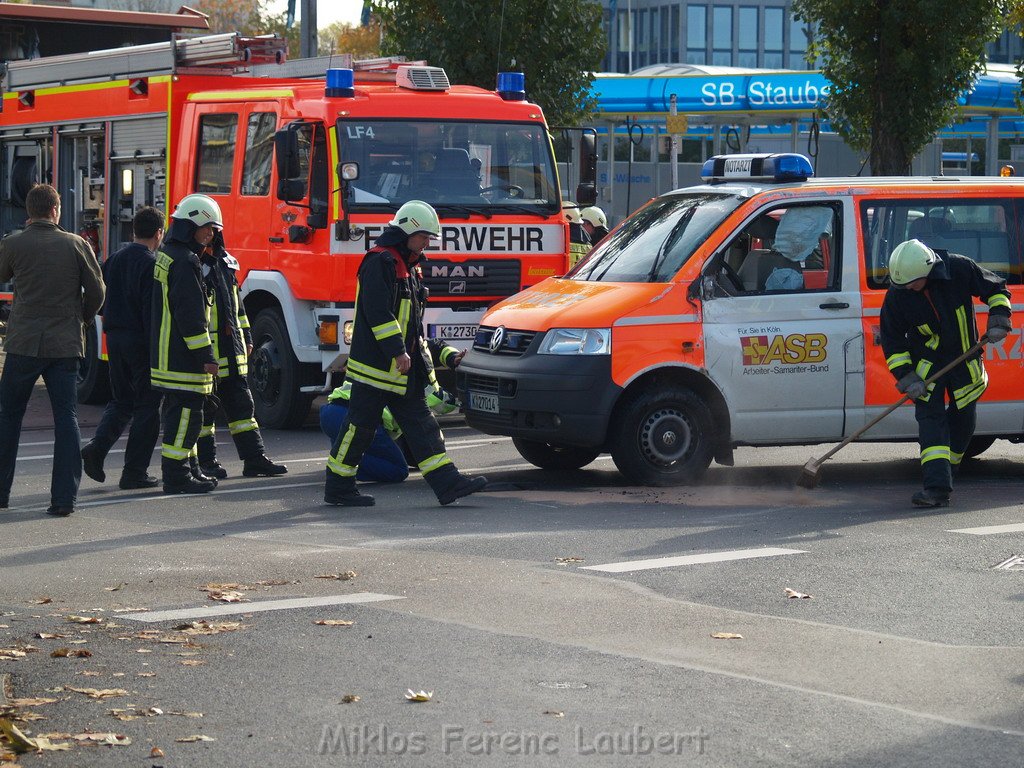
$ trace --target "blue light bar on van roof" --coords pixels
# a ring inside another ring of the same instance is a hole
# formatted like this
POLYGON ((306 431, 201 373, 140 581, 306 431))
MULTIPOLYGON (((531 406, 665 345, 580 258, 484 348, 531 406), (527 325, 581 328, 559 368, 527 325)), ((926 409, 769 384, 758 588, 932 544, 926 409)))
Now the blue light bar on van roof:
POLYGON ((346 68, 334 68, 326 70, 326 82, 325 95, 330 98, 342 97, 345 98, 350 98, 354 97, 354 70, 346 68))
POLYGON ((503 100, 517 101, 521 101, 526 99, 525 86, 525 74, 521 72, 499 72, 497 75, 497 83, 496 90, 503 100))
POLYGON ((804 181, 813 175, 813 169, 809 159, 803 155, 792 153, 780 153, 776 154, 752 154, 720 155, 708 159, 702 167, 701 178, 707 182, 738 181, 804 181))

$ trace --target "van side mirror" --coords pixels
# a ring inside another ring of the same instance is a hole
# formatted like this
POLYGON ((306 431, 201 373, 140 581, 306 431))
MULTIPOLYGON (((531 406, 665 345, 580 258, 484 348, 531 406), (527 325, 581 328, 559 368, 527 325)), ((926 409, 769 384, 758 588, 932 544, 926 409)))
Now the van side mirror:
POLYGON ((597 158, 596 145, 596 129, 584 129, 580 136, 578 161, 579 159, 579 175, 580 185, 588 184, 596 188, 597 158))

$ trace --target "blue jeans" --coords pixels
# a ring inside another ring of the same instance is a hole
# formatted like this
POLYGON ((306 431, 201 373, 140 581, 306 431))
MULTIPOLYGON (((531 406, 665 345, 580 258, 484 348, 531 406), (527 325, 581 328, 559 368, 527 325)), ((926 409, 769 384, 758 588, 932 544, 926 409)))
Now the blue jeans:
POLYGON ((74 506, 82 472, 80 449, 80 433, 77 418, 77 380, 79 365, 79 358, 43 358, 7 353, 0 382, 0 501, 9 499, 14 473, 23 418, 36 381, 42 376, 49 396, 54 422, 54 453, 51 482, 51 505, 56 506, 74 506))
MULTIPOLYGON (((369 448, 365 452, 359 465, 356 478, 360 481, 371 481, 392 483, 404 481, 408 476, 409 472, 407 460, 401 450, 382 427, 378 427, 369 448)), ((320 407, 320 419, 321 429, 334 445, 348 412, 347 402, 336 401, 320 407)))

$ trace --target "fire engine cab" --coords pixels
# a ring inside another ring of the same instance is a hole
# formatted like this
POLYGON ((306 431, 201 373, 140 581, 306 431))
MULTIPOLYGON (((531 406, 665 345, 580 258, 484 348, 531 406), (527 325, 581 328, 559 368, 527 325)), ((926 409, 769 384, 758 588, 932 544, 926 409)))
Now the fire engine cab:
MULTIPOLYGON (((543 468, 580 468, 607 451, 623 475, 636 484, 660 485, 696 482, 712 461, 731 466, 733 447, 809 444, 840 441, 900 397, 879 344, 879 315, 888 282, 887 261, 896 245, 911 238, 971 258, 1007 280, 1015 313, 1024 305, 1024 185, 1011 178, 813 178, 810 162, 798 154, 718 156, 703 165, 703 185, 677 190, 654 199, 632 215, 567 276, 546 281, 496 305, 485 316, 472 348, 458 370, 459 388, 469 424, 486 433, 512 436, 522 456, 543 468)), ((999 438, 1020 442, 1024 436, 1021 331, 1015 329, 1002 343, 987 346, 984 360, 991 384, 979 403, 977 431, 967 455, 975 457, 999 438)), ((881 441, 917 440, 913 407, 903 407, 869 431, 865 439, 881 441)), ((987 305, 976 305, 983 330, 987 305)))
MULTIPOLYGON (((497 91, 449 84, 443 69, 385 59, 357 63, 345 56, 285 62, 285 41, 272 36, 248 38, 227 34, 10 63, 6 72, 0 126, 0 231, 9 232, 25 224, 24 195, 38 180, 53 183, 64 198, 61 225, 90 239, 101 260, 131 239, 131 216, 144 204, 168 211, 185 195, 198 191, 216 199, 224 213, 226 247, 240 263, 239 280, 255 341, 249 376, 260 425, 277 428, 302 423, 315 394, 326 389, 347 358, 355 296, 355 274, 366 250, 403 202, 420 198, 438 209, 443 233, 423 270, 431 295, 426 320, 428 334, 465 348, 474 338, 482 311, 489 305, 567 269, 567 234, 551 142, 541 109, 526 99, 522 74, 502 73, 497 91)), ((102 335, 96 331, 80 381, 80 398, 103 401, 102 335)), ((592 178, 580 195, 593 195, 592 178)))

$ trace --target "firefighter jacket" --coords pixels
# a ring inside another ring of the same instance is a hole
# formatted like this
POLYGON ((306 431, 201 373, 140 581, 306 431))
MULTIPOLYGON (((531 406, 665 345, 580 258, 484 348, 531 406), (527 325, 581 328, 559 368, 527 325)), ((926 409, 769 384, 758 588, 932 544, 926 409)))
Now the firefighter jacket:
POLYGON ((203 270, 213 292, 214 299, 211 308, 209 326, 214 355, 218 363, 218 376, 222 378, 232 375, 246 376, 247 372, 247 348, 251 340, 251 332, 244 305, 241 301, 236 273, 239 267, 238 261, 222 248, 216 248, 212 254, 208 253, 202 257, 203 270))
POLYGON ((578 223, 569 223, 569 268, 574 267, 589 254, 592 247, 590 238, 582 224, 578 223))
POLYGON ((198 256, 184 243, 178 240, 166 240, 157 254, 154 272, 150 345, 151 375, 152 387, 211 395, 213 388, 213 376, 203 371, 205 364, 215 362, 208 324, 213 297, 204 280, 198 256))
MULTIPOLYGON (((383 390, 403 395, 407 393, 410 377, 417 375, 422 386, 433 378, 433 364, 428 343, 423 339, 423 313, 428 291, 421 281, 419 266, 409 266, 406 260, 407 251, 402 244, 384 245, 391 239, 382 235, 376 246, 366 253, 358 271, 355 316, 351 351, 347 366, 347 379, 383 390), (407 374, 399 373, 395 360, 405 350, 412 359, 412 366, 407 374)), ((434 343, 442 364, 450 367, 457 352, 455 348, 434 343)))
MULTIPOLYGON (((940 260, 931 270, 924 290, 918 291, 893 287, 888 288, 882 307, 880 321, 881 343, 888 367, 897 380, 913 371, 924 379, 971 348, 978 340, 972 297, 978 297, 988 305, 990 315, 1010 316, 1011 304, 1005 281, 966 257, 936 249, 940 260)), ((979 399, 988 385, 980 351, 948 373, 948 383, 957 407, 962 408, 979 399)), ((932 383, 922 400, 927 402, 936 386, 932 383)))

